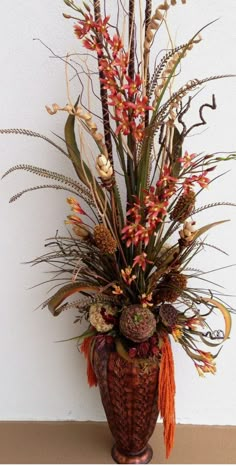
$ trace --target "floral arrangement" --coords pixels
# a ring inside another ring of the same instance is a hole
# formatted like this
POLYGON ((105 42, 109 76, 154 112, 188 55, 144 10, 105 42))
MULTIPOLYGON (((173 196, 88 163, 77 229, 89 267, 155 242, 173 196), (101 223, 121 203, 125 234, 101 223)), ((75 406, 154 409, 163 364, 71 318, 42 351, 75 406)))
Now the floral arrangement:
MULTIPOLYGON (((6 175, 16 170, 25 170, 55 182, 27 189, 13 197, 11 201, 18 199, 23 193, 40 188, 66 189, 71 195, 66 200, 71 211, 66 221, 69 227, 68 236, 57 236, 46 244, 50 251, 33 263, 45 262, 53 267, 53 274, 64 283, 44 304, 56 316, 66 309, 76 309, 78 314, 75 322, 88 321, 88 328, 77 340, 88 361, 88 380, 90 385, 97 384, 91 360, 94 342, 98 336, 102 337, 124 357, 131 361, 151 359, 160 364, 160 377, 158 401, 160 413, 164 420, 167 456, 172 448, 174 432, 174 395, 175 391, 173 361, 169 335, 180 345, 192 360, 200 377, 216 371, 215 359, 217 355, 211 348, 222 343, 229 337, 231 325, 230 306, 226 305, 219 292, 210 291, 208 286, 198 288, 191 286, 191 280, 202 275, 188 265, 204 248, 206 231, 224 222, 224 220, 198 227, 195 217, 199 212, 212 207, 232 203, 215 203, 198 208, 199 195, 218 177, 213 175, 216 167, 224 161, 233 159, 235 155, 200 154, 190 151, 186 138, 195 128, 205 124, 204 108, 216 109, 215 95, 210 103, 204 103, 199 110, 199 121, 188 128, 186 120, 194 94, 203 84, 227 76, 216 76, 193 79, 174 91, 174 79, 183 60, 201 40, 201 33, 205 26, 185 43, 162 52, 158 61, 153 62, 156 52, 153 47, 160 28, 166 28, 168 12, 178 4, 185 8, 186 0, 165 0, 154 10, 151 0, 145 0, 144 22, 139 26, 135 20, 135 0, 129 0, 127 12, 121 1, 117 1, 128 26, 127 35, 123 34, 119 22, 112 24, 109 16, 102 13, 100 0, 76 3, 72 0, 63 0, 71 10, 63 16, 74 21, 74 33, 84 48, 84 53, 96 60, 95 79, 100 88, 101 115, 93 113, 93 106, 83 102, 82 87, 76 102, 69 101, 64 107, 57 104, 45 108, 52 115, 62 111, 68 114, 65 126, 65 149, 46 137, 28 130, 1 130, 1 133, 17 133, 45 139, 69 158, 75 170, 75 178, 30 165, 18 165, 8 170, 6 175), (224 316, 225 328, 216 331, 210 327, 208 317, 216 310, 224 316), (141 28, 140 38, 136 32, 141 28), (67 301, 73 295, 75 300, 67 301)), ((93 79, 87 70, 88 80, 93 79)))

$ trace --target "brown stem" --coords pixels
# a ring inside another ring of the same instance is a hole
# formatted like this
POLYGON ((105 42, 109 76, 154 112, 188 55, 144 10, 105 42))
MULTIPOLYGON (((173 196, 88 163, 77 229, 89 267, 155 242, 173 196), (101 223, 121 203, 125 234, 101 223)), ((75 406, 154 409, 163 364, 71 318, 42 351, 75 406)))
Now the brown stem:
MULTIPOLYGON (((134 79, 135 73, 135 49, 134 24, 135 4, 135 0, 129 0, 129 57, 128 74, 131 79, 134 79)), ((130 180, 133 192, 135 188, 133 177, 134 168, 132 159, 128 156, 127 163, 127 174, 130 180)), ((128 145, 131 152, 133 156, 134 166, 136 166, 136 141, 131 133, 128 137, 128 145)), ((132 120, 132 113, 130 116, 130 120, 132 120)))
MULTIPOLYGON (((110 161, 112 161, 112 144, 111 133, 110 120, 108 104, 108 100, 107 91, 103 86, 101 82, 100 83, 100 91, 102 107, 103 121, 104 131, 105 143, 107 148, 108 154, 110 161)), ((100 20, 101 19, 101 15, 100 0, 94 0, 94 10, 95 20, 96 22, 100 20)), ((99 70, 99 77, 100 79, 104 79, 104 75, 103 71, 99 70)), ((101 34, 97 36, 98 43, 102 44, 102 39, 101 34)), ((102 57, 98 57, 98 61, 99 63, 99 59, 102 57)))
MULTIPOLYGON (((145 19, 145 36, 146 38, 147 30, 151 17, 152 11, 152 0, 146 0, 145 19)), ((148 56, 146 58, 145 68, 146 68, 144 71, 144 76, 146 76, 146 95, 149 95, 150 80, 149 61, 149 53, 148 56)), ((149 121, 149 111, 147 110, 145 114, 145 125, 147 128, 149 121)))
POLYGON ((117 229, 117 225, 119 222, 119 220, 117 218, 117 211, 115 201, 114 194, 115 193, 111 192, 111 203, 113 219, 113 225, 116 238, 118 245, 118 247, 122 257, 124 265, 127 266, 127 263, 122 246, 120 240, 119 235, 117 229))
POLYGON ((129 0, 129 59, 128 74, 131 79, 135 78, 134 77, 135 71, 135 53, 134 32, 134 24, 135 4, 135 0, 129 0))

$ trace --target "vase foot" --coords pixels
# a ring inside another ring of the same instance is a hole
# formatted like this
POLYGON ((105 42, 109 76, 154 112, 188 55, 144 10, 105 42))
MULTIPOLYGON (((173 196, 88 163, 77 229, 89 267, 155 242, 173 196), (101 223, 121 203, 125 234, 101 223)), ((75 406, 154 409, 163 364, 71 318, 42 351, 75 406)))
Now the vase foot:
POLYGON ((115 444, 112 449, 112 457, 116 463, 121 464, 147 464, 151 461, 153 454, 152 448, 149 444, 141 451, 137 453, 130 453, 119 450, 116 444, 115 444))

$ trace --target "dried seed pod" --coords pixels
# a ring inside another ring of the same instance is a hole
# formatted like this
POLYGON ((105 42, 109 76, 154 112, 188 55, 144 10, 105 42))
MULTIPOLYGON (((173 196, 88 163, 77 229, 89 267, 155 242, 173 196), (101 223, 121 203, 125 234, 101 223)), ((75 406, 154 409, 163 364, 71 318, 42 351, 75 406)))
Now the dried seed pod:
POLYGON ((179 233, 180 237, 180 241, 182 242, 183 246, 187 246, 193 241, 196 230, 195 228, 196 222, 194 221, 185 221, 183 228, 179 233))
POLYGON ((113 168, 108 158, 106 158, 106 156, 102 154, 100 154, 97 158, 96 164, 96 168, 99 174, 99 175, 103 181, 106 181, 111 179, 113 175, 113 168))
POLYGON ((131 305, 123 309, 120 320, 120 330, 123 335, 127 338, 134 342, 142 342, 146 340, 152 336, 156 329, 156 320, 153 313, 149 309, 136 305, 131 305))
POLYGON ((175 206, 173 211, 172 211, 170 216, 171 220, 174 220, 183 223, 190 216, 193 211, 195 207, 195 194, 193 190, 189 190, 189 191, 181 195, 178 200, 175 206))
POLYGON ((176 308, 172 305, 170 304, 162 304, 160 307, 159 311, 159 315, 163 324, 168 327, 172 328, 176 325, 177 321, 178 312, 176 308))
POLYGON ((117 308, 111 306, 103 303, 98 303, 90 306, 89 313, 89 320, 92 326, 99 332, 107 332, 113 328, 115 321, 114 317, 117 313, 117 308))
POLYGON ((187 277, 179 272, 171 272, 166 274, 156 288, 155 292, 153 294, 154 298, 154 302, 157 304, 165 302, 174 302, 181 296, 182 292, 186 289, 187 283, 187 277))
POLYGON ((72 229, 76 235, 80 237, 81 239, 86 240, 90 237, 90 233, 89 232, 84 226, 78 225, 74 225, 72 228, 72 229))
POLYGON ((105 254, 114 254, 117 248, 117 243, 116 241, 111 234, 107 227, 106 227, 102 224, 100 224, 95 226, 94 231, 94 240, 96 245, 101 252, 105 254))

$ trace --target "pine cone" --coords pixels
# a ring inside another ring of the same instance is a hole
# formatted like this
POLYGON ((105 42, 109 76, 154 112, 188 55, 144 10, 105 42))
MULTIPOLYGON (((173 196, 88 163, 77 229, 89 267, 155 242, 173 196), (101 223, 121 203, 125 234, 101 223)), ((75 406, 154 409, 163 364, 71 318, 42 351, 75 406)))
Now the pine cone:
POLYGON ((156 329, 156 320, 153 314, 149 309, 141 307, 137 305, 132 305, 123 309, 120 320, 120 330, 123 335, 127 338, 134 342, 141 342, 145 341, 152 336, 156 329))
POLYGON ((100 224, 95 226, 94 231, 94 240, 96 245, 101 252, 105 254, 114 254, 117 248, 117 243, 115 239, 113 237, 110 232, 103 224, 100 224))
POLYGON ((160 307, 159 311, 159 315, 161 319, 161 320, 166 327, 170 327, 173 328, 176 324, 177 320, 178 312, 176 308, 170 304, 162 304, 160 307))
POLYGON ((178 200, 173 211, 170 216, 171 220, 174 220, 182 223, 190 216, 194 209, 195 205, 195 195, 194 191, 190 190, 188 192, 181 195, 178 200))
POLYGON ((169 302, 175 302, 186 288, 187 284, 187 277, 184 275, 177 272, 170 272, 164 276, 162 280, 158 285, 154 294, 154 300, 156 304, 161 303, 166 301, 169 302))

